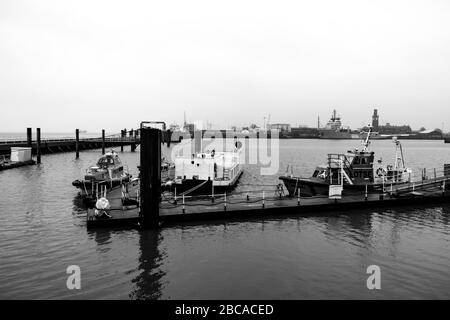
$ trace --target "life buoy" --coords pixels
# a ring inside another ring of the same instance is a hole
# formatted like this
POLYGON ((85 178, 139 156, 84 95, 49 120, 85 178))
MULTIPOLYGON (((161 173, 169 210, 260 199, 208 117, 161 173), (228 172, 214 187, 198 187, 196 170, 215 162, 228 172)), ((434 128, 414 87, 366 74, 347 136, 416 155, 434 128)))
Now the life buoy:
POLYGON ((380 177, 385 176, 387 172, 386 171, 385 169, 380 167, 380 168, 377 169, 376 173, 378 177, 380 177))

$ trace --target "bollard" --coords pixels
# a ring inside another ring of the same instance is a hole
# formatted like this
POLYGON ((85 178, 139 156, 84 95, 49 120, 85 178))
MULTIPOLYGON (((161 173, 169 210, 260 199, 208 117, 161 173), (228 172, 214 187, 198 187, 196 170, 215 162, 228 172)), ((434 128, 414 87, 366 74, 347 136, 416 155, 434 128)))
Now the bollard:
POLYGON ((174 189, 174 203, 176 206, 177 202, 177 195, 176 186, 174 189))
POLYGON ((37 163, 40 164, 41 162, 41 130, 42 129, 38 128, 36 130, 36 147, 37 163))
POLYGON ((368 199, 368 186, 366 183, 365 188, 365 201, 369 200, 368 199))
POLYGON ((300 187, 296 190, 298 191, 297 194, 297 205, 300 205, 300 187))
POLYGON ((214 191, 214 186, 212 181, 212 193, 211 200, 213 204, 215 202, 214 191))

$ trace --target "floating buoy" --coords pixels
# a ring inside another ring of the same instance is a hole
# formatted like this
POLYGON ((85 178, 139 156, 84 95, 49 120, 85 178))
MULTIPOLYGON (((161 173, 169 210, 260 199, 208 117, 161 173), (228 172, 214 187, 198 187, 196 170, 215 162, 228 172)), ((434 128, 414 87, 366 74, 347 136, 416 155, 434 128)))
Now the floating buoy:
POLYGON ((102 197, 103 198, 98 199, 96 203, 96 208, 99 210, 109 210, 110 208, 110 204, 108 200, 106 198, 102 197))

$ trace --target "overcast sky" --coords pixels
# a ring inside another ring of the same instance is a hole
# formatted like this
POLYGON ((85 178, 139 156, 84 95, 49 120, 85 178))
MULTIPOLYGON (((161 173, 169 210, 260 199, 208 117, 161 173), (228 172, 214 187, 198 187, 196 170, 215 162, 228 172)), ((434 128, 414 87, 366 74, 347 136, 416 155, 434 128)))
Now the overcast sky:
POLYGON ((335 107, 341 115, 345 124, 355 128, 369 123, 373 108, 379 108, 381 123, 401 124, 410 123, 414 129, 442 127, 444 121, 446 131, 450 130, 450 1, 376 1, 350 0, 279 1, 212 0, 150 1, 40 1, 0 0, 0 132, 24 131, 27 126, 41 127, 43 131, 66 132, 78 128, 94 131, 104 128, 110 132, 137 126, 141 120, 159 120, 182 123, 184 110, 189 121, 208 121, 217 126, 246 125, 253 122, 262 125, 264 116, 271 115, 271 122, 276 122, 316 126, 318 115, 324 124, 335 107))

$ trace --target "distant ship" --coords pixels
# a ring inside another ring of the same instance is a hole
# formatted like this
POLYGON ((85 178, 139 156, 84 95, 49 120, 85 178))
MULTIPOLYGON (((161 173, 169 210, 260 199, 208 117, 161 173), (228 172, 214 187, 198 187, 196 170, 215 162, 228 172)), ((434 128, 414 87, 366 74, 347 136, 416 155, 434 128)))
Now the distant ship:
POLYGON ((87 132, 87 130, 80 130, 79 133, 86 134, 87 132))
POLYGON ((318 130, 320 139, 360 139, 359 134, 353 134, 349 128, 343 128, 340 116, 338 115, 336 110, 334 109, 330 119, 324 128, 319 128, 318 130))

